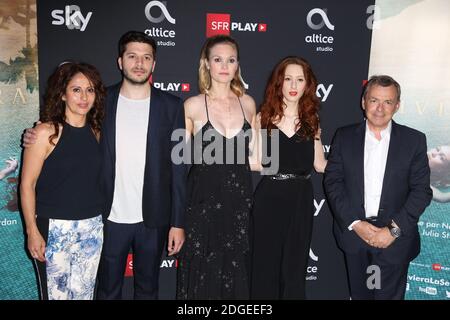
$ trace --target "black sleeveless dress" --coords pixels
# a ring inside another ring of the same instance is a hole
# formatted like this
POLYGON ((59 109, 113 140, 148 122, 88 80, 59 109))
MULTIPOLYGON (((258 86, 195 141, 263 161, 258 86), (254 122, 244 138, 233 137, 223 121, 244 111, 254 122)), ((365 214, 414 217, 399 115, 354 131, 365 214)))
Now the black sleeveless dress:
POLYGON ((194 163, 190 170, 188 178, 188 203, 185 228, 186 240, 178 259, 177 299, 249 299, 249 280, 248 276, 249 260, 249 241, 248 237, 249 221, 249 215, 252 203, 252 185, 250 169, 248 161, 248 148, 252 126, 247 122, 241 105, 244 116, 244 123, 239 133, 229 139, 220 134, 213 126, 209 119, 208 109, 205 95, 205 105, 208 121, 194 137, 194 163))
MULTIPOLYGON (((276 180, 274 176, 264 176, 258 185, 255 194, 252 216, 252 266, 251 299, 305 299, 305 278, 311 238, 313 215, 313 190, 310 175, 313 169, 314 153, 314 139, 301 139, 297 132, 290 138, 280 130, 276 129, 279 133, 279 174, 293 174, 291 178, 283 180, 276 180)), ((270 138, 267 138, 267 147, 270 155, 270 138)))

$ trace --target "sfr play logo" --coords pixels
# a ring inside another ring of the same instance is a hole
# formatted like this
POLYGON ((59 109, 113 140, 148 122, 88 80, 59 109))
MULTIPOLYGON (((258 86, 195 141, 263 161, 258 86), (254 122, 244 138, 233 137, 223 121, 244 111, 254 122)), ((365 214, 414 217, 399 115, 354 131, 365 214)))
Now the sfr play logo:
POLYGON ((267 32, 267 24, 263 23, 243 22, 231 22, 231 14, 207 13, 206 22, 206 36, 209 37, 220 34, 229 35, 231 31, 246 32, 267 32))
POLYGON ((230 34, 231 16, 230 14, 220 14, 208 13, 207 15, 206 32, 206 36, 209 37, 220 34, 228 35, 230 34))

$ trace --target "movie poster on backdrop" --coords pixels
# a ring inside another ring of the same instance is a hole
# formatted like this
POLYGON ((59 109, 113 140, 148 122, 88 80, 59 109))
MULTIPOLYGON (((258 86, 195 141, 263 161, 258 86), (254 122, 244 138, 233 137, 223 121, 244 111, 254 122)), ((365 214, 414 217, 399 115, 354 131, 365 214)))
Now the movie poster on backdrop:
POLYGON ((390 74, 402 85, 402 97, 401 106, 393 120, 424 132, 427 137, 428 155, 431 172, 431 184, 433 191, 433 200, 418 222, 421 239, 421 254, 410 264, 406 295, 406 299, 450 299, 450 87, 450 42, 443 39, 450 39, 450 2, 446 0, 407 0, 401 1, 377 0, 372 42, 369 74, 390 74))
POLYGON ((1 0, 0 13, 0 84, 0 249, 0 299, 38 299, 35 275, 31 261, 24 248, 24 235, 17 194, 21 156, 20 140, 23 129, 31 126, 38 117, 39 100, 38 79, 36 0, 1 0))

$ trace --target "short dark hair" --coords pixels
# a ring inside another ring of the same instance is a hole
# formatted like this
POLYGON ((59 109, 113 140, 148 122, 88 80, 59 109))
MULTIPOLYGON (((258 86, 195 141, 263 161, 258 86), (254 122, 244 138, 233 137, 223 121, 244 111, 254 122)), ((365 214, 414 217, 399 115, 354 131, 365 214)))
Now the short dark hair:
POLYGON ((152 47, 153 51, 153 56, 154 60, 156 57, 156 53, 157 47, 156 43, 154 39, 143 32, 137 31, 129 31, 122 35, 119 41, 118 47, 119 53, 119 57, 122 57, 126 49, 126 45, 131 42, 137 42, 149 44, 152 47))
POLYGON ((373 75, 375 76, 371 76, 369 80, 364 87, 363 98, 366 98, 366 95, 369 90, 372 86, 376 85, 384 87, 388 87, 392 85, 396 88, 397 94, 397 101, 400 101, 401 93, 401 89, 399 83, 391 77, 387 75, 373 75))

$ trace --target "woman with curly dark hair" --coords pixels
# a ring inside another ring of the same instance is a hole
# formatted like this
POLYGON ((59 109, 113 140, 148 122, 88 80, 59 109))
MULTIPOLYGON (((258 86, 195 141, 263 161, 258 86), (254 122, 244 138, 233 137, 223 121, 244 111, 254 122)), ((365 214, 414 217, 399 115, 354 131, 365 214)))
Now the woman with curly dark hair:
POLYGON ((104 111, 103 106, 105 91, 99 73, 93 66, 83 63, 63 62, 50 77, 44 100, 45 104, 41 112, 41 122, 36 128, 37 142, 28 146, 24 151, 20 190, 22 208, 26 225, 28 249, 37 266, 42 299, 59 300, 67 300, 92 299, 103 240, 103 230, 102 215, 103 201, 99 186, 101 159, 100 147, 98 143, 104 111))
MULTIPOLYGON (((313 208, 313 190, 310 177, 313 168, 318 172, 323 172, 326 165, 320 134, 318 113, 319 101, 316 95, 317 82, 309 64, 304 59, 297 57, 286 57, 276 66, 266 87, 265 96, 258 118, 259 132, 259 149, 261 154, 272 155, 272 159, 277 159, 278 163, 269 165, 276 171, 262 169, 264 175, 255 192, 252 216, 252 233, 253 237, 251 299, 305 299, 305 277, 312 230, 313 208), (274 157, 272 153, 277 153, 279 157, 274 157)), ((266 168, 270 166, 263 164, 266 168)))

